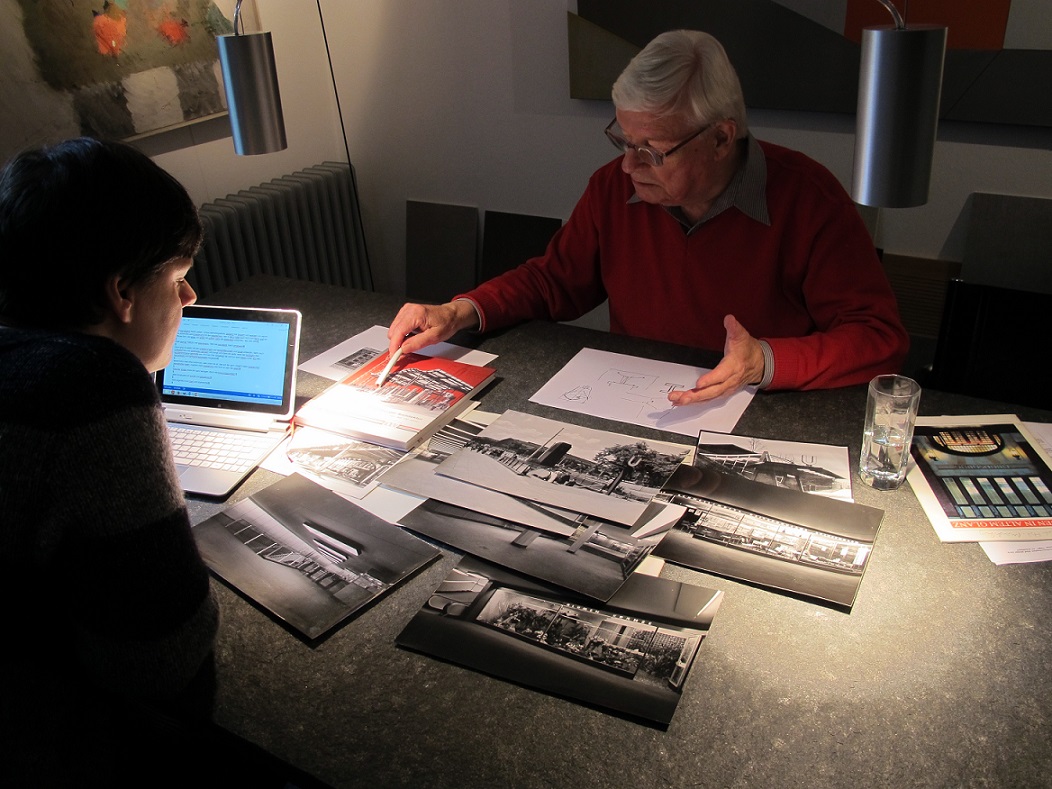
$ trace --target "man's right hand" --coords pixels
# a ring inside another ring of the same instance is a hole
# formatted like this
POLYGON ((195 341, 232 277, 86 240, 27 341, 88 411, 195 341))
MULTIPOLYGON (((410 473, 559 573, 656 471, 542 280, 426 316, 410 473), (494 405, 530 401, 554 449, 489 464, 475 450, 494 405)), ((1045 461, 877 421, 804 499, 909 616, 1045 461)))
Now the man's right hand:
POLYGON ((464 299, 439 305, 427 305, 407 303, 398 312, 388 331, 389 345, 389 353, 393 354, 401 346, 403 354, 415 352, 425 347, 448 339, 457 332, 466 329, 477 328, 479 324, 478 316, 472 303, 464 299))

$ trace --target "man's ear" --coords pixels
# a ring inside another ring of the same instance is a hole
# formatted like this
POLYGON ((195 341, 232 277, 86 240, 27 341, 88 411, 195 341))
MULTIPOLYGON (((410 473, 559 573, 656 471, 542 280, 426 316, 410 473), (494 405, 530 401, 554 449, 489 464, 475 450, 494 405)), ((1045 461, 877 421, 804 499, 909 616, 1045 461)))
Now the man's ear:
POLYGON ((110 311, 120 323, 127 323, 131 320, 134 301, 132 290, 128 285, 125 279, 116 274, 107 279, 105 286, 105 301, 110 311))
POLYGON ((714 137, 718 153, 724 156, 733 151, 737 135, 737 123, 732 117, 715 122, 714 137))

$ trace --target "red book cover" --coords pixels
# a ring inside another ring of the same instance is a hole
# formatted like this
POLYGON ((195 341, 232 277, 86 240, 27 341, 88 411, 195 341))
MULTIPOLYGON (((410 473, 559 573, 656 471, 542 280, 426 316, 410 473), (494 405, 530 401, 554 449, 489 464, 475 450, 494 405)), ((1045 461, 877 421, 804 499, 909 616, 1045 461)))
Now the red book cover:
POLYGON ((376 384, 390 357, 385 352, 305 404, 296 415, 295 423, 323 429, 397 449, 411 449, 431 435, 469 405, 471 397, 494 377, 494 368, 436 357, 408 353, 398 359, 380 387, 376 384))

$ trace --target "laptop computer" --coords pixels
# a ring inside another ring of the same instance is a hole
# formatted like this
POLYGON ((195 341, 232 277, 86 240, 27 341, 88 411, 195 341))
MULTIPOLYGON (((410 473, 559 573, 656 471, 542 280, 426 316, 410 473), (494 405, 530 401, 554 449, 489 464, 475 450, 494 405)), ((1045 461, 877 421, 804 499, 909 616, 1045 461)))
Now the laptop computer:
POLYGON ((301 316, 297 310, 192 305, 185 308, 169 365, 157 373, 156 380, 168 424, 181 485, 185 492, 213 496, 226 496, 279 444, 294 413, 301 316))

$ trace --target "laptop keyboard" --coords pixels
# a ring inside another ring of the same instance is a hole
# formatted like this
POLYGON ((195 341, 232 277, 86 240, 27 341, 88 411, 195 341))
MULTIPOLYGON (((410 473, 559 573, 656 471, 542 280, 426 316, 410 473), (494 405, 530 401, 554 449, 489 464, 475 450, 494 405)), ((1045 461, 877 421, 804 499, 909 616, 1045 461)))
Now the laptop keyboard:
POLYGON ((252 468, 261 458, 261 454, 274 445, 273 435, 264 433, 230 432, 183 427, 169 423, 168 428, 176 463, 191 466, 198 466, 239 472, 252 468))

